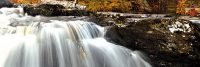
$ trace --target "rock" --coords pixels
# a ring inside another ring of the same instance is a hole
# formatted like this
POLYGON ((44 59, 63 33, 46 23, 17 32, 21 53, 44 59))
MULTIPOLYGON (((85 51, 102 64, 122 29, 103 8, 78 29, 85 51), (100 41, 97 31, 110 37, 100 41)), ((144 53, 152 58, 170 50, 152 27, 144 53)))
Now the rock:
POLYGON ((83 16, 89 15, 89 12, 88 12, 84 10, 67 10, 64 6, 57 4, 40 4, 42 5, 34 6, 28 6, 24 7, 24 12, 25 12, 29 15, 36 16, 36 15, 51 16, 81 16, 85 15, 83 16))
POLYGON ((93 22, 101 26, 112 26, 118 24, 120 24, 125 21, 127 17, 121 16, 119 16, 121 15, 117 13, 115 14, 109 14, 111 13, 105 14, 103 14, 99 13, 101 14, 95 13, 91 13, 89 17, 90 17, 90 20, 89 21, 93 22))
POLYGON ((199 65, 200 65, 200 31, 199 33, 200 28, 196 25, 191 22, 186 20, 176 19, 145 19, 147 20, 142 20, 137 22, 131 23, 126 24, 124 27, 116 26, 111 27, 107 32, 105 36, 109 41, 116 43, 131 49, 134 50, 141 50, 145 52, 151 60, 153 65, 156 67, 195 67, 199 65))
POLYGON ((92 15, 91 13, 90 17, 89 15, 90 19, 89 21, 93 22, 101 26, 111 26, 114 25, 112 24, 116 22, 113 21, 113 18, 109 17, 106 15, 93 13, 92 15))
POLYGON ((11 3, 9 2, 0 2, 0 8, 5 7, 10 7, 8 8, 13 7, 15 6, 11 3))

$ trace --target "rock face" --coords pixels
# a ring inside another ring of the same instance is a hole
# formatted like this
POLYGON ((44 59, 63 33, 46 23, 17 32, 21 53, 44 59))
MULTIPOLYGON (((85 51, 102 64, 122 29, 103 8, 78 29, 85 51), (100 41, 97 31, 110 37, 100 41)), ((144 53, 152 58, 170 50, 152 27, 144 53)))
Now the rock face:
POLYGON ((200 31, 199 33, 200 28, 197 27, 197 25, 193 24, 189 21, 177 19, 146 19, 148 20, 143 20, 136 22, 132 23, 128 23, 125 27, 114 26, 109 29, 108 30, 105 36, 110 41, 121 45, 134 50, 140 50, 144 51, 148 55, 151 60, 153 65, 156 67, 195 67, 199 65, 200 65, 200 31))
POLYGON ((29 6, 24 7, 24 12, 25 12, 29 15, 35 16, 36 15, 51 16, 77 16, 88 15, 89 12, 82 10, 67 10, 64 6, 56 4, 40 4, 42 5, 33 6, 29 5, 29 6))

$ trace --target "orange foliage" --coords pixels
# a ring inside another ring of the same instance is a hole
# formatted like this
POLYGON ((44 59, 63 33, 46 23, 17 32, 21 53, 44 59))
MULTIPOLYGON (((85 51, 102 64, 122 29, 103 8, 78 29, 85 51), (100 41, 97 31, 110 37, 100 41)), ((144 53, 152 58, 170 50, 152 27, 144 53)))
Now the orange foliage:
POLYGON ((24 4, 31 4, 40 3, 42 1, 40 0, 10 0, 11 3, 24 4))
POLYGON ((188 0, 179 0, 177 6, 177 7, 176 13, 178 14, 185 15, 186 13, 185 14, 186 10, 185 9, 187 5, 186 2, 188 0))
POLYGON ((18 3, 20 1, 18 0, 10 0, 11 3, 18 3))
POLYGON ((118 0, 113 0, 109 1, 102 1, 98 2, 92 1, 79 2, 79 3, 87 6, 87 10, 90 11, 92 11, 97 12, 95 11, 99 12, 97 11, 103 12, 101 11, 105 12, 103 11, 107 12, 111 11, 116 12, 131 12, 131 6, 132 6, 130 1, 118 0))

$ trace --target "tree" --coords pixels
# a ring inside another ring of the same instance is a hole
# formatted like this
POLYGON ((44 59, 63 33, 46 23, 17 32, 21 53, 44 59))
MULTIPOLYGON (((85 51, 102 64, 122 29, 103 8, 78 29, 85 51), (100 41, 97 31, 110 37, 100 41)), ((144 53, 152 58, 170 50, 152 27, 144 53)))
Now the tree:
POLYGON ((187 5, 186 2, 188 0, 179 0, 177 6, 176 13, 181 15, 185 15, 186 14, 186 10, 185 9, 187 5))
POLYGON ((167 5, 166 0, 146 0, 149 4, 153 12, 151 13, 166 13, 166 12, 167 6, 166 8, 167 5))

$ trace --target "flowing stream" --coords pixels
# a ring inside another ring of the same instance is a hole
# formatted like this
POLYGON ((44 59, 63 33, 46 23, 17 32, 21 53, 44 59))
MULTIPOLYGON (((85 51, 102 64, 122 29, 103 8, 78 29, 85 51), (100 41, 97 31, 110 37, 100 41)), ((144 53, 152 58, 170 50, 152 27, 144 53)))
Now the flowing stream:
POLYGON ((118 46, 107 41, 103 38, 104 34, 104 28, 97 25, 91 22, 81 21, 80 20, 72 21, 52 20, 48 22, 44 22, 34 21, 31 19, 39 19, 39 17, 34 17, 23 15, 23 8, 1 8, 0 11, 0 63, 0 67, 151 67, 150 63, 147 62, 147 58, 139 51, 132 51, 128 49, 121 46, 118 46))

